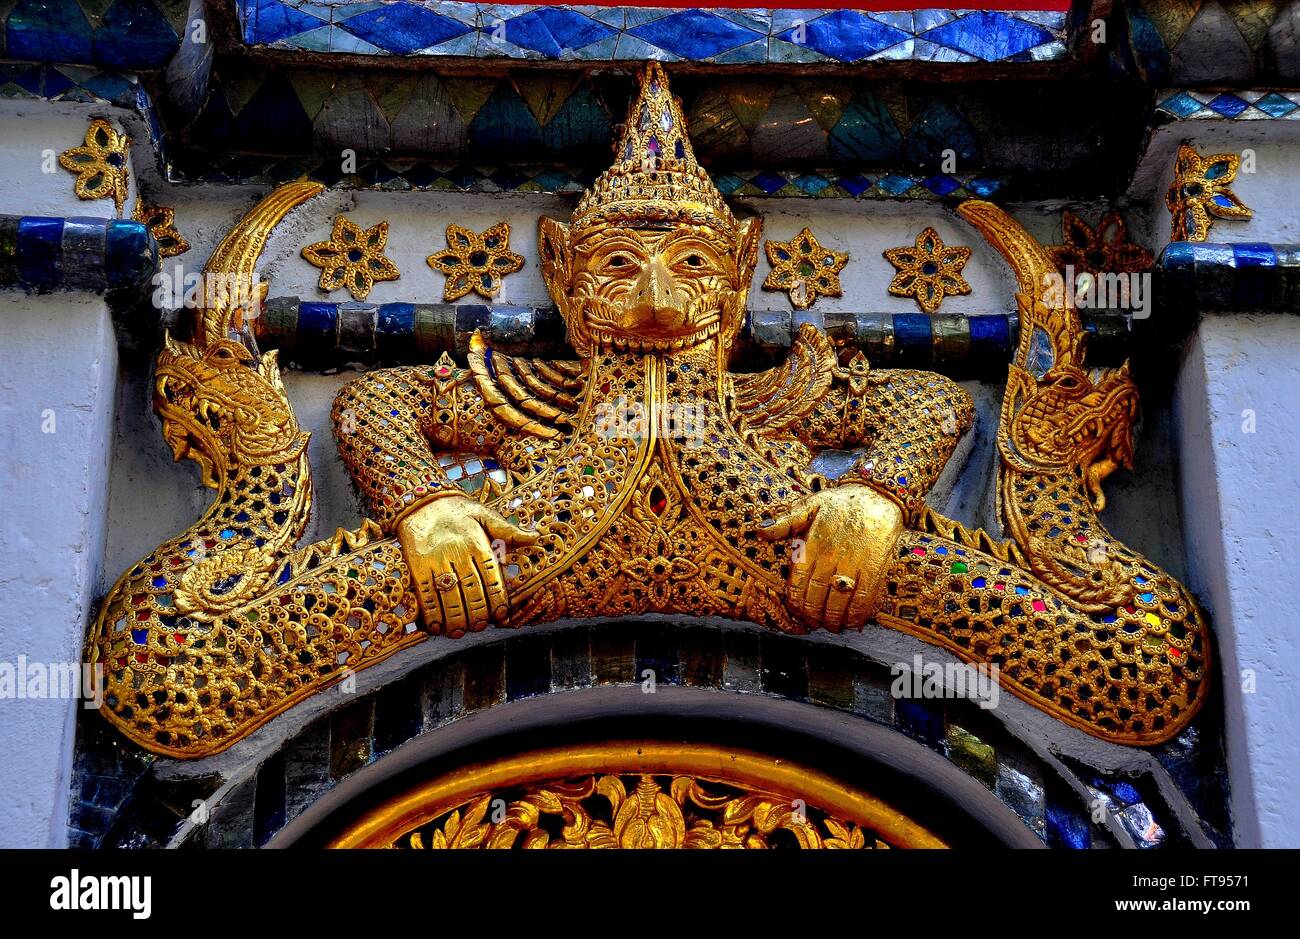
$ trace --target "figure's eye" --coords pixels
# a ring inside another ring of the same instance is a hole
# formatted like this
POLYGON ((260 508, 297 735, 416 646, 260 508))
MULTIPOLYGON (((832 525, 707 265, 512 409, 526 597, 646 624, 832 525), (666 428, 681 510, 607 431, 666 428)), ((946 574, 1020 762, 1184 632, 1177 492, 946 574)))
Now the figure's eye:
POLYGON ((615 254, 610 257, 607 262, 608 267, 616 269, 621 269, 631 266, 631 260, 627 255, 621 254, 615 254))
POLYGON ((716 263, 707 255, 698 251, 686 251, 675 258, 673 265, 676 270, 691 274, 700 274, 716 272, 716 263))

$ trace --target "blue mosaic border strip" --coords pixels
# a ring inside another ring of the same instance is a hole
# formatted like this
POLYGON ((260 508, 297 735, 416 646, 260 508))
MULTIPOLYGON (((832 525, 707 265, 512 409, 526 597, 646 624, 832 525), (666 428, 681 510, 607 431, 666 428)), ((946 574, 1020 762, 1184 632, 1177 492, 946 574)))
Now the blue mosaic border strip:
POLYGON ((22 63, 0 63, 0 98, 42 100, 113 105, 128 108, 139 107, 142 89, 135 75, 87 66, 22 63))
MULTIPOLYGON (((326 368, 350 362, 431 362, 444 351, 464 355, 473 332, 480 329, 504 352, 542 356, 573 354, 566 349, 562 319, 554 308, 499 304, 335 303, 280 297, 269 300, 258 324, 258 335, 269 346, 280 348, 288 359, 310 368, 326 368)), ((778 360, 789 347, 797 330, 805 321, 861 349, 876 366, 934 367, 958 373, 1005 369, 1017 339, 1017 317, 1009 314, 965 315, 910 313, 834 313, 751 312, 741 334, 741 355, 749 361, 778 360)), ((1084 324, 1091 334, 1090 361, 1096 365, 1117 364, 1125 359, 1129 334, 1128 317, 1115 314, 1083 315, 1084 324)))
POLYGON ((28 216, 0 216, 0 287, 18 287, 41 293, 63 290, 76 290, 97 293, 143 289, 151 280, 159 265, 158 246, 145 224, 136 221, 101 218, 63 218, 28 216))
POLYGON ((1163 92, 1158 96, 1157 113, 1183 120, 1300 120, 1300 91, 1259 89, 1236 91, 1203 91, 1181 90, 1163 92))
POLYGON ((1248 311, 1300 312, 1300 245, 1275 245, 1259 243, 1207 243, 1173 242, 1165 247, 1156 265, 1162 303, 1166 308, 1179 309, 1188 317, 1201 310, 1241 312, 1248 311))
MULTIPOLYGON (((305 175, 332 187, 394 191, 449 191, 473 193, 523 192, 545 194, 580 194, 593 183, 601 168, 572 168, 545 164, 489 166, 407 159, 360 158, 355 174, 343 175, 337 158, 301 157, 260 157, 243 154, 204 154, 206 158, 197 168, 182 157, 179 166, 168 167, 169 181, 276 185, 305 175)), ((1002 191, 1008 180, 973 174, 934 174, 840 170, 751 170, 721 171, 712 177, 724 196, 742 198, 852 198, 922 200, 989 198, 1002 191)))
POLYGON ((663 60, 724 64, 803 63, 853 63, 900 60, 945 63, 1034 62, 1063 60, 1067 53, 1067 12, 1059 11, 925 10, 875 13, 832 9, 796 10, 503 5, 409 0, 382 3, 351 0, 239 0, 240 25, 247 45, 316 52, 388 56, 450 56, 561 61, 663 60))

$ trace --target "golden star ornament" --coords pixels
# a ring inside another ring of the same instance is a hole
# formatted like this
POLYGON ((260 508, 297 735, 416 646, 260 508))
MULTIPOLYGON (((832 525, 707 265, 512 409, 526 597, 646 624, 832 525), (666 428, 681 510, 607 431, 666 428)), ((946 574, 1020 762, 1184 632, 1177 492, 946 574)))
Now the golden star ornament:
POLYGON ((1218 154, 1202 158, 1192 146, 1180 145, 1176 160, 1174 181, 1166 194, 1166 203, 1171 215, 1171 241, 1203 242, 1207 239, 1214 219, 1250 219, 1254 213, 1227 186, 1234 181, 1240 165, 1240 157, 1236 154, 1218 154))
POLYGON ((388 234, 388 222, 384 220, 364 231, 341 214, 335 218, 330 239, 303 247, 301 254, 312 265, 322 269, 318 284, 321 290, 327 293, 345 286, 354 300, 365 300, 376 282, 399 279, 400 272, 394 263, 384 255, 388 234))
POLYGON ((819 296, 839 297, 843 295, 839 274, 848 262, 848 254, 822 247, 809 228, 805 227, 796 237, 787 242, 771 240, 765 243, 766 255, 772 269, 762 284, 763 290, 787 292, 792 306, 800 310, 809 308, 819 296))
POLYGON ((969 294, 972 289, 960 273, 972 254, 968 247, 947 247, 934 228, 928 227, 916 238, 913 247, 903 246, 885 250, 884 257, 898 270, 887 289, 891 295, 914 298, 925 313, 931 314, 937 311, 945 296, 969 294))
POLYGON ((508 223, 500 222, 488 228, 481 234, 453 224, 447 226, 446 234, 447 248, 428 257, 427 262, 432 268, 445 274, 444 296, 445 302, 453 302, 473 292, 487 299, 493 299, 500 293, 505 276, 521 269, 526 261, 522 256, 511 251, 509 245, 510 228, 508 223))

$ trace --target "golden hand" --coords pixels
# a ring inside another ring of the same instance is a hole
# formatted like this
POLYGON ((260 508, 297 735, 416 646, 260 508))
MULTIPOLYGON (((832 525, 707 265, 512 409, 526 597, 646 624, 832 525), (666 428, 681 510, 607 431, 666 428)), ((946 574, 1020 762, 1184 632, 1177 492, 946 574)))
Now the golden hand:
POLYGON ((505 583, 493 541, 508 547, 533 544, 539 536, 505 520, 497 512, 466 496, 449 495, 437 499, 411 512, 397 525, 397 536, 413 580, 425 626, 431 631, 458 638, 468 631, 479 631, 491 622, 503 623, 509 612, 505 583))
POLYGON ((884 571, 891 561, 895 544, 904 527, 901 509, 896 503, 864 484, 847 484, 818 492, 758 532, 765 540, 795 539, 792 551, 787 603, 790 609, 810 626, 822 626, 836 633, 846 626, 860 628, 873 614, 884 571))

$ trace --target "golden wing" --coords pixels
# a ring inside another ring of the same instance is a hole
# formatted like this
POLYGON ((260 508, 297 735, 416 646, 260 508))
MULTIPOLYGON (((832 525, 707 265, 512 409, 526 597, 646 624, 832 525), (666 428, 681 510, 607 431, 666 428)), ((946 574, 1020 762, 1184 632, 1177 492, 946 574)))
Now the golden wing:
POLYGON ((828 336, 811 324, 804 323, 797 333, 786 361, 781 365, 763 372, 733 376, 739 411, 755 426, 762 428, 765 435, 777 434, 808 414, 829 389, 838 365, 836 352, 828 336))
POLYGON ((509 356, 491 349, 477 330, 471 338, 468 361, 476 387, 496 418, 508 427, 543 438, 562 437, 578 412, 578 399, 584 383, 584 369, 578 361, 548 361, 509 356))

